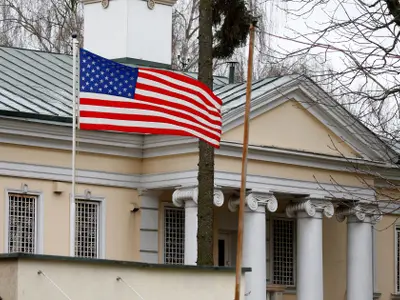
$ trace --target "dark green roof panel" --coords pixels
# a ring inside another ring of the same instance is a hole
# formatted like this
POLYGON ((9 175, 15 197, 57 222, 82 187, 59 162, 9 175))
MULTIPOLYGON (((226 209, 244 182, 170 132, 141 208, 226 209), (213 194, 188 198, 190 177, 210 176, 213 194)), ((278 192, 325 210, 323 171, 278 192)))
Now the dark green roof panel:
MULTIPOLYGON (((72 57, 68 55, 38 51, 15 48, 0 47, 0 110, 4 112, 30 114, 36 114, 45 116, 60 117, 71 117, 72 113, 72 57)), ((214 76, 214 88, 216 89, 228 83, 228 79, 220 76, 214 76)), ((194 78, 198 77, 196 73, 176 71, 185 74, 194 78)))

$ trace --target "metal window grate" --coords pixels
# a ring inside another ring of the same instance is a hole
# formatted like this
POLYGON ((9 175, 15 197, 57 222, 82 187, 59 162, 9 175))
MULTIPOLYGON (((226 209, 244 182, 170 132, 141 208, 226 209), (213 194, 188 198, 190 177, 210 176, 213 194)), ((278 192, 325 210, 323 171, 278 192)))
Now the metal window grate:
POLYGON ((165 207, 164 214, 164 264, 184 264, 184 252, 185 230, 185 213, 184 209, 177 208, 165 207))
POLYGON ((99 238, 99 223, 100 203, 91 201, 85 201, 76 200, 75 203, 75 256, 79 257, 94 258, 98 258, 99 238))
POLYGON ((285 285, 291 287, 295 285, 295 242, 294 244, 295 236, 295 225, 294 220, 284 219, 273 219, 273 225, 272 248, 273 255, 272 264, 273 284, 285 285))
POLYGON ((400 293, 400 227, 396 227, 396 292, 399 293, 400 293))
POLYGON ((9 204, 8 215, 8 251, 11 252, 35 253, 37 227, 36 216, 37 196, 18 194, 9 194, 8 197, 9 204))

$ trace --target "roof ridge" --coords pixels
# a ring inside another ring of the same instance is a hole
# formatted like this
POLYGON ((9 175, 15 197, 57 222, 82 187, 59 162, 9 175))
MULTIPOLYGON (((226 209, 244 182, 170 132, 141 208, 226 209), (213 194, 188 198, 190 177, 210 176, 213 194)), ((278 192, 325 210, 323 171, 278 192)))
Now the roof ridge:
POLYGON ((71 57, 72 57, 72 55, 64 53, 55 52, 43 50, 35 49, 24 48, 20 47, 10 46, 0 45, 0 48, 5 49, 10 49, 26 51, 33 52, 37 52, 49 54, 60 55, 71 57))

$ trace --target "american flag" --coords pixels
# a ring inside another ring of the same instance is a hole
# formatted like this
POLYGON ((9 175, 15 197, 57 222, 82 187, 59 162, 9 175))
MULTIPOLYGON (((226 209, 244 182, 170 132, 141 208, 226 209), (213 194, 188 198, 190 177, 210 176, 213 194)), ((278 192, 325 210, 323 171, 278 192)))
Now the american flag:
POLYGON ((199 138, 219 149, 222 122, 221 117, 221 100, 204 84, 190 77, 166 70, 146 68, 133 68, 101 57, 84 49, 80 49, 80 81, 79 104, 79 128, 83 130, 98 130, 155 134, 190 136, 199 138))

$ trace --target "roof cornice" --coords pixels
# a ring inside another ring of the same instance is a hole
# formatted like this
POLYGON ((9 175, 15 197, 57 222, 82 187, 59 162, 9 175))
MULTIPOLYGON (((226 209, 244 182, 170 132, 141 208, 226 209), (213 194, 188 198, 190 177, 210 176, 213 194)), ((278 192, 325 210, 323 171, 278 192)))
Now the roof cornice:
MULTIPOLYGON (((173 155, 198 154, 198 139, 176 136, 154 135, 124 134, 111 132, 83 131, 78 131, 77 150, 83 152, 137 158, 149 158, 173 155)), ((354 172, 366 170, 387 174, 391 179, 400 178, 400 172, 396 166, 381 162, 362 159, 352 159, 335 156, 270 147, 254 145, 249 145, 248 159, 265 162, 269 162, 343 172, 354 172), (356 165, 360 170, 355 170, 356 165)), ((21 120, 2 118, 0 125, 0 143, 56 149, 71 151, 72 141, 72 131, 70 126, 21 120)), ((221 148, 216 150, 216 155, 241 159, 242 155, 242 144, 233 142, 221 141, 221 148)))
MULTIPOLYGON (((252 119, 290 100, 296 100, 306 109, 329 128, 333 132, 344 140, 354 151, 358 152, 368 160, 388 160, 397 157, 396 153, 387 147, 385 148, 383 142, 375 135, 357 122, 352 122, 351 126, 343 118, 343 113, 338 112, 338 107, 341 105, 337 103, 333 99, 325 94, 321 96, 321 92, 316 90, 315 84, 306 79, 292 78, 288 77, 285 81, 280 82, 276 81, 272 82, 272 87, 259 97, 252 99, 250 117, 252 119), (322 109, 326 106, 331 109, 322 109), (378 147, 371 147, 376 144, 378 147)), ((227 112, 223 117, 223 132, 226 132, 242 124, 245 106, 242 105, 227 112)))
MULTIPOLYGON (((18 120, 5 118, 1 118, 0 127, 0 143, 39 147, 72 151, 72 133, 71 124, 60 125, 60 124, 37 122, 39 121, 18 120)), ((142 158, 143 135, 115 133, 111 132, 83 131, 77 130, 77 151, 92 153, 121 156, 142 158)))

